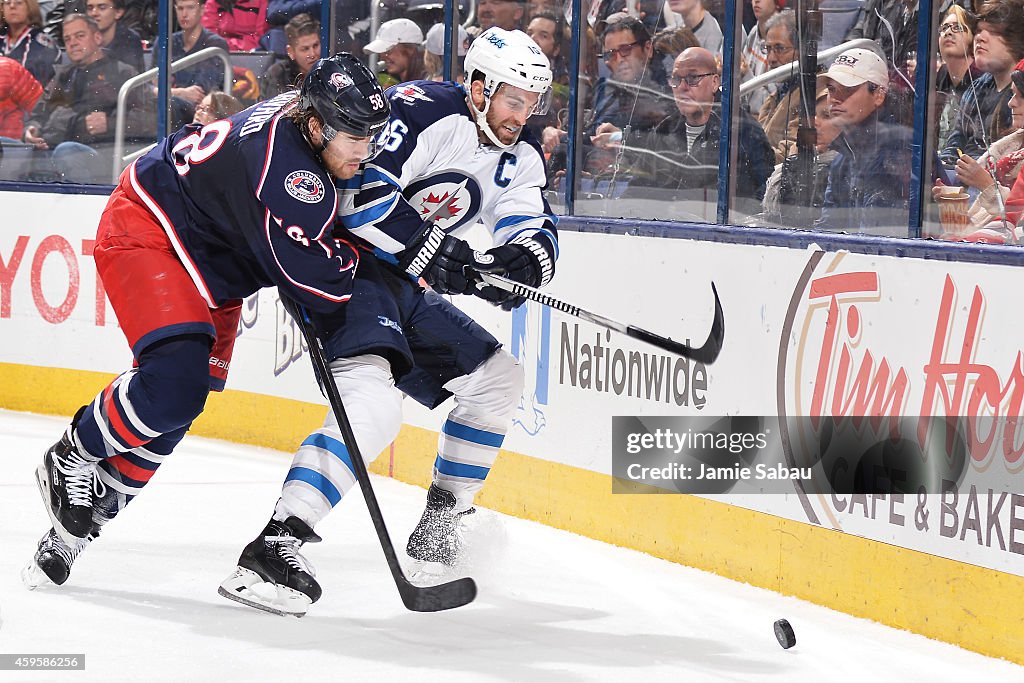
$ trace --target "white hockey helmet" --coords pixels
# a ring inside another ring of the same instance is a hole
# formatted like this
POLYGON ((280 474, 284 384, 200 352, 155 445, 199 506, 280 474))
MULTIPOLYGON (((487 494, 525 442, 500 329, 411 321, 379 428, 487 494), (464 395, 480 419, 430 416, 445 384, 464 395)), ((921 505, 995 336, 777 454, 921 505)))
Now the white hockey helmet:
POLYGON ((495 26, 481 33, 472 43, 464 59, 466 83, 471 85, 474 73, 481 72, 484 76, 484 94, 486 101, 483 110, 478 110, 470 97, 469 102, 480 128, 495 145, 504 148, 511 146, 500 142, 486 121, 486 114, 489 109, 490 99, 503 83, 531 92, 539 93, 539 99, 530 114, 544 114, 548 108, 553 77, 549 61, 536 43, 524 32, 518 30, 508 31, 495 26))

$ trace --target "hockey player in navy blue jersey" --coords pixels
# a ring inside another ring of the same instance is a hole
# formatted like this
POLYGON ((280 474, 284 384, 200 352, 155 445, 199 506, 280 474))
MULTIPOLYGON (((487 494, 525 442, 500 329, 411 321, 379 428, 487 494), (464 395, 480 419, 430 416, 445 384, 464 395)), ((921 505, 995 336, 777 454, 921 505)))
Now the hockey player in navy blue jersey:
MULTIPOLYGON (((384 151, 350 180, 338 180, 341 234, 373 249, 378 259, 363 258, 356 276, 352 302, 332 316, 313 316, 362 456, 373 459, 397 436, 402 420, 402 392, 432 409, 454 395, 455 404, 442 427, 425 511, 408 541, 407 554, 435 570, 456 562, 460 549, 459 518, 473 511, 473 501, 494 462, 522 393, 524 378, 517 361, 486 331, 439 294, 473 294, 509 309, 522 302, 493 287, 478 287, 468 269, 495 272, 532 286, 543 286, 552 278, 557 252, 556 220, 543 196, 546 179, 543 151, 525 123, 549 95, 552 77, 547 58, 525 33, 492 28, 478 36, 465 56, 466 83, 416 81, 388 89, 393 114, 380 142, 384 151), (494 248, 475 253, 460 236, 479 221, 492 233, 494 248), (425 290, 414 281, 422 276, 434 291, 425 290)), ((350 456, 331 410, 323 427, 306 438, 295 455, 270 524, 297 518, 311 528, 328 514, 355 482, 350 456)), ((301 616, 322 594, 306 560, 292 546, 288 566, 274 569, 277 540, 263 533, 243 550, 237 570, 220 585, 225 597, 268 611, 301 616)))
MULTIPOLYGON (((319 61, 308 74, 299 93, 290 92, 207 126, 187 125, 125 170, 101 217, 94 254, 100 277, 135 358, 135 367, 122 374, 79 411, 61 439, 45 455, 36 475, 53 527, 43 538, 24 578, 31 586, 47 578, 59 585, 66 580, 72 562, 105 523, 138 494, 203 410, 209 391, 224 388, 243 297, 270 286, 313 311, 332 312, 350 299, 359 253, 352 243, 331 235, 337 209, 335 182, 349 180, 377 151, 375 140, 389 119, 389 105, 373 74, 353 57, 344 53, 319 61)), ((299 520, 283 520, 275 526, 281 533, 307 539, 312 532, 299 520)))

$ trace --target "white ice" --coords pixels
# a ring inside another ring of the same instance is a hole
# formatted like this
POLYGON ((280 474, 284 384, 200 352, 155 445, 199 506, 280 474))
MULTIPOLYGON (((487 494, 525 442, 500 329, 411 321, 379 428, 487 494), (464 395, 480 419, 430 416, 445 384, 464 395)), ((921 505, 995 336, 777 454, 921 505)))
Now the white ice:
MULTIPOLYGON (((3 680, 257 681, 320 680, 438 682, 547 681, 1024 681, 1024 668, 767 591, 533 523, 485 511, 477 514, 472 572, 481 592, 473 604, 448 613, 408 613, 399 600, 362 501, 355 493, 317 528, 325 542, 303 548, 317 569, 325 594, 304 619, 273 616, 227 601, 216 594, 218 583, 232 571, 239 551, 267 522, 291 457, 284 453, 188 436, 145 491, 79 558, 66 585, 27 590, 18 576, 49 523, 31 474, 46 448, 58 438, 67 420, 0 411, 0 496, 3 526, 0 566, 0 653, 85 653, 85 673, 0 674, 3 680), (777 645, 771 625, 783 616, 793 624, 799 643, 788 652, 777 645)), ((376 476, 373 482, 397 546, 402 546, 422 508, 424 490, 376 476)))

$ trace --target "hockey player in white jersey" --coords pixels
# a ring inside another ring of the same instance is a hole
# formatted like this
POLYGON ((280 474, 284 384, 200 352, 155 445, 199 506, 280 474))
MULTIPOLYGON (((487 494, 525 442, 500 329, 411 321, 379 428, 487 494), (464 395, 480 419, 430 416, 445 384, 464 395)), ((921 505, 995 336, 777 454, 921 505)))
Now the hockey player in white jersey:
MULTIPOLYGON (((378 141, 384 151, 350 180, 339 182, 339 230, 379 257, 361 260, 351 301, 333 316, 313 315, 361 453, 372 460, 395 438, 402 423, 402 393, 433 409, 453 395, 456 403, 441 428, 426 507, 406 546, 409 556, 423 563, 454 564, 461 550, 460 518, 473 511, 474 495, 482 488, 518 405, 524 384, 522 368, 495 338, 439 294, 473 294, 510 310, 523 301, 497 288, 479 286, 471 271, 490 271, 536 287, 549 283, 558 251, 556 221, 543 197, 547 177, 541 147, 525 125, 530 115, 543 108, 553 79, 547 58, 525 33, 492 28, 477 37, 465 58, 465 86, 452 82, 415 81, 388 90, 392 111, 390 122, 378 141), (492 232, 494 248, 475 253, 460 236, 478 221, 492 232), (423 277, 433 291, 416 284, 423 277)), ((303 542, 321 540, 314 533, 294 534, 283 522, 297 518, 310 530, 336 506, 355 482, 349 453, 332 410, 323 425, 303 442, 295 455, 269 524, 242 552, 236 571, 220 585, 221 595, 260 609, 301 616, 322 593, 309 564, 298 551, 303 542)))

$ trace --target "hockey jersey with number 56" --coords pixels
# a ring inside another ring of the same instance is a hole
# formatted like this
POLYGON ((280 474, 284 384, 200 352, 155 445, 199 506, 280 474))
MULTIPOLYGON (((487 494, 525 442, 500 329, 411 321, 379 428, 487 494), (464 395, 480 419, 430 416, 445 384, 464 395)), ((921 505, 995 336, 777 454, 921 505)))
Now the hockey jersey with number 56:
POLYGON ((524 128, 517 143, 506 150, 480 141, 477 125, 466 101, 467 94, 461 85, 451 82, 414 81, 389 88, 391 120, 380 138, 384 150, 349 181, 337 181, 340 225, 386 252, 394 254, 404 249, 428 219, 448 232, 461 236, 478 221, 491 231, 494 244, 503 244, 523 233, 551 244, 551 253, 557 255, 557 221, 543 195, 546 184, 545 162, 541 148, 529 128, 524 128))

